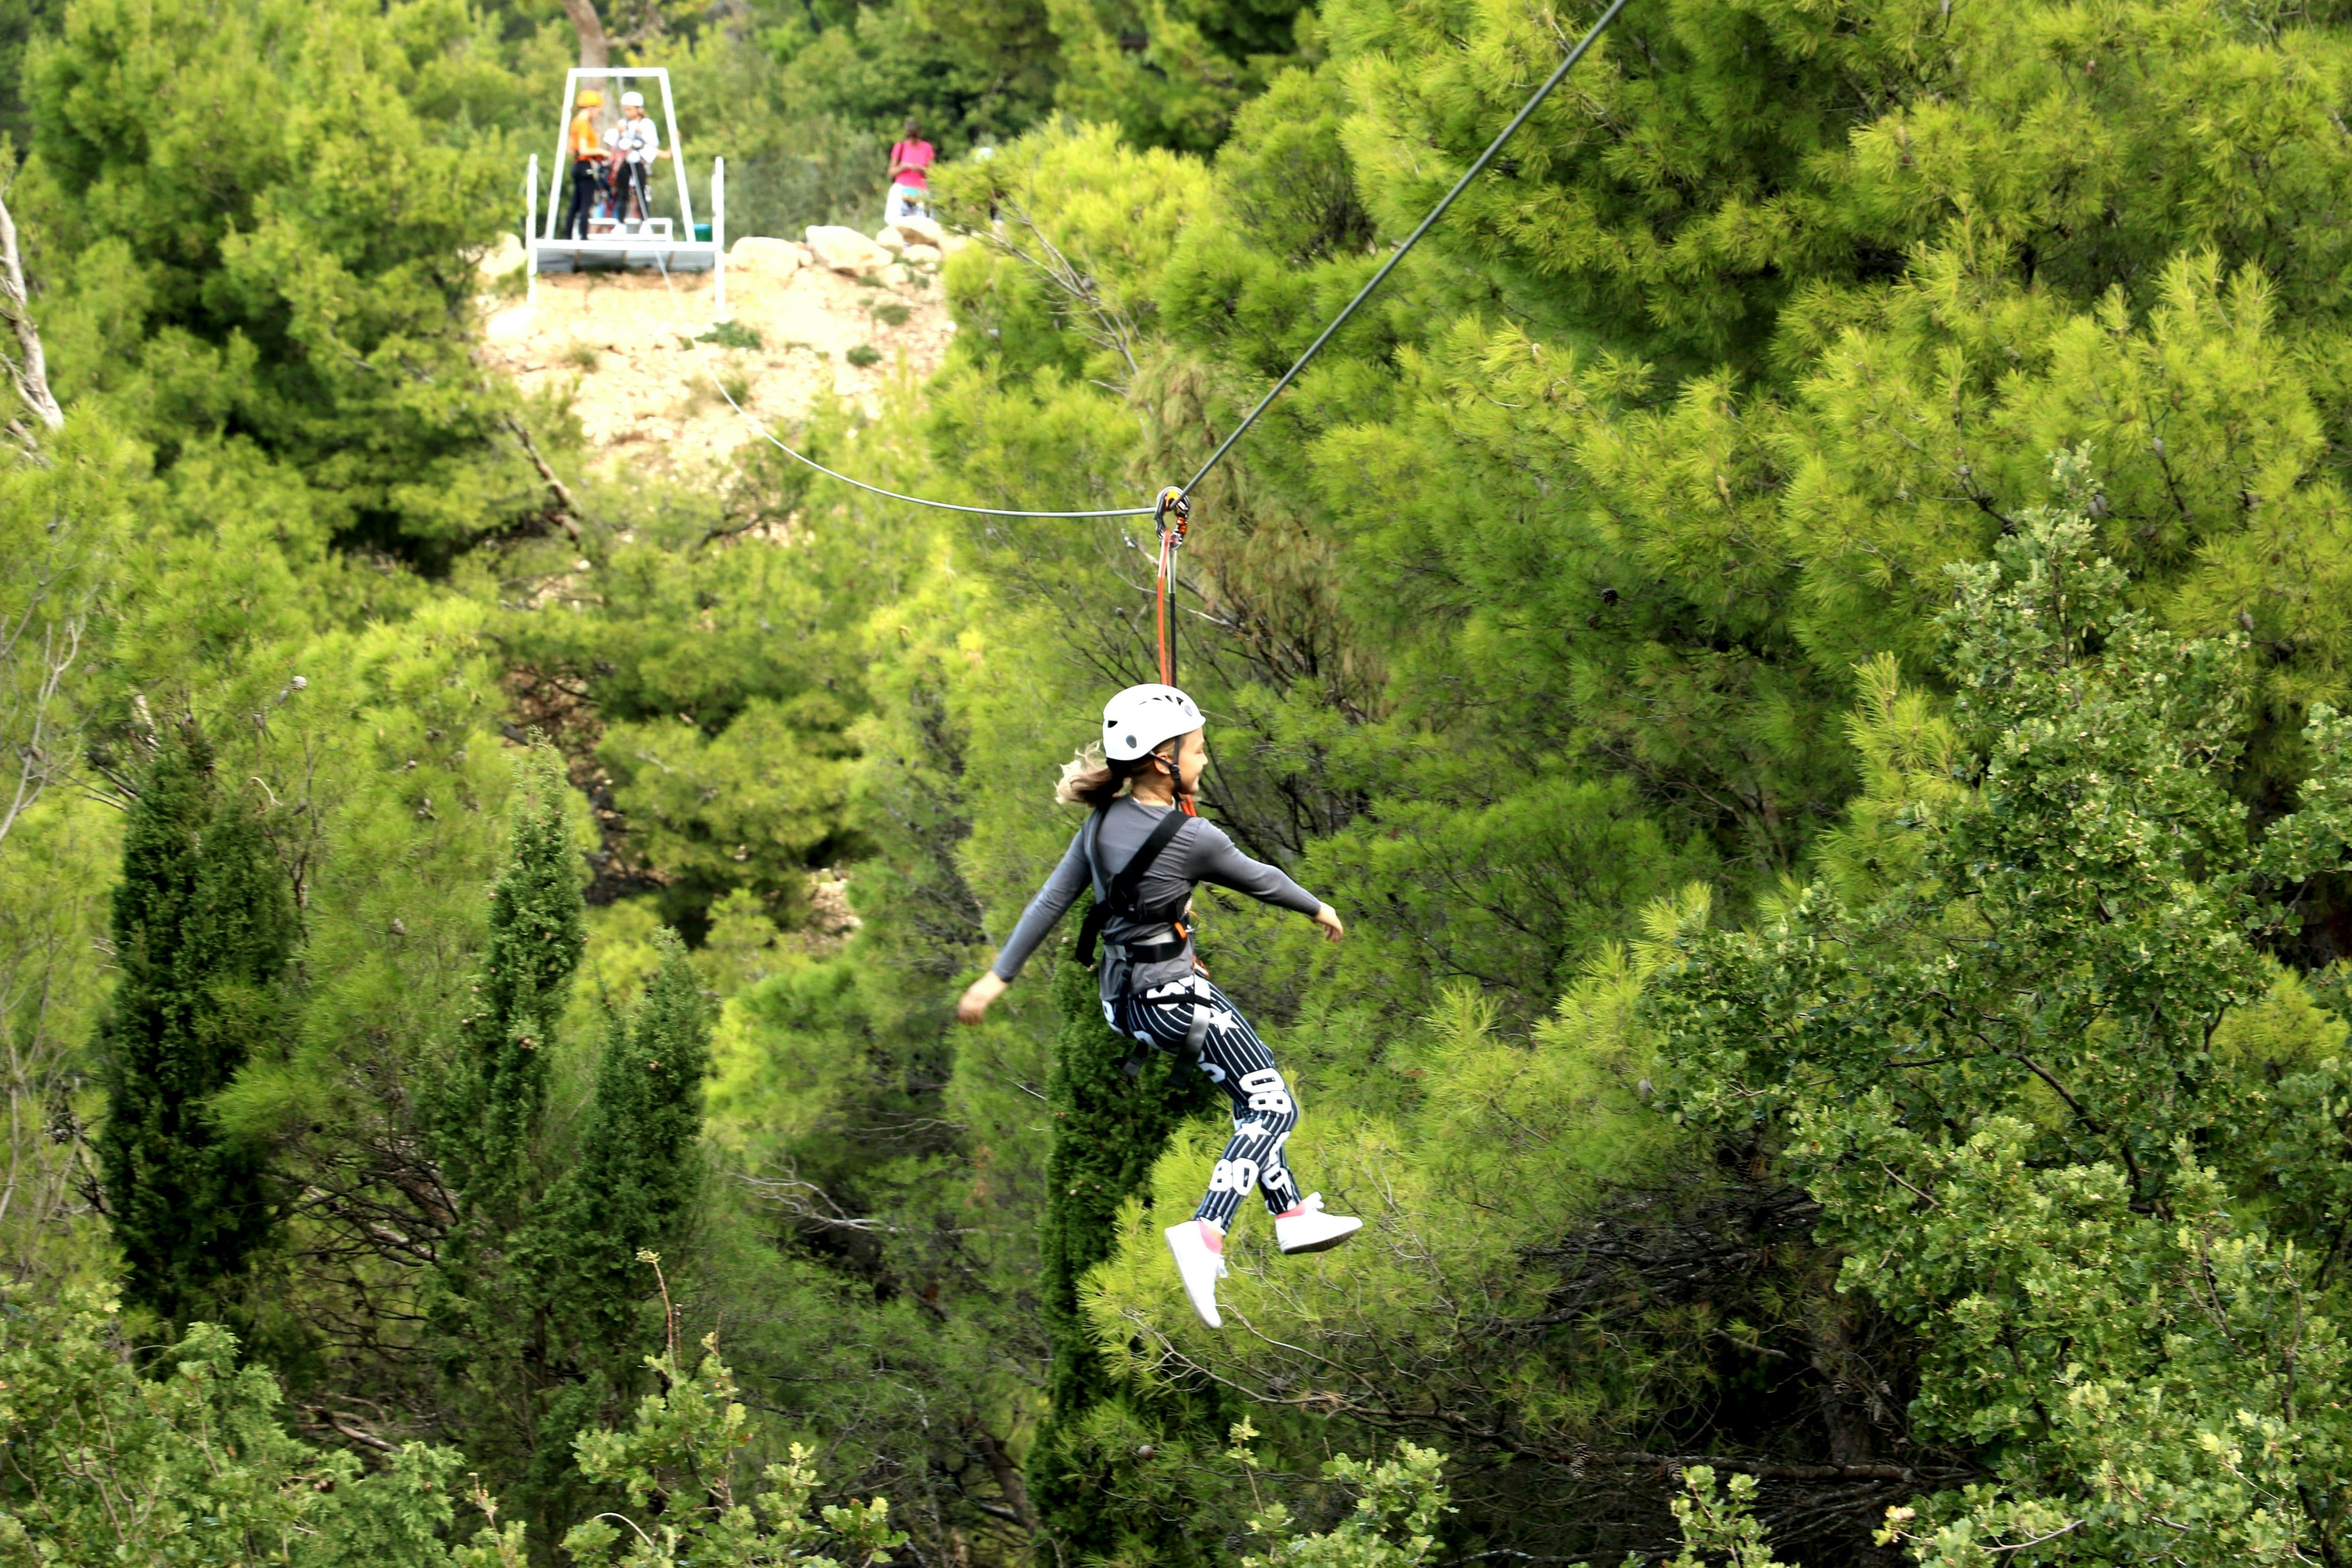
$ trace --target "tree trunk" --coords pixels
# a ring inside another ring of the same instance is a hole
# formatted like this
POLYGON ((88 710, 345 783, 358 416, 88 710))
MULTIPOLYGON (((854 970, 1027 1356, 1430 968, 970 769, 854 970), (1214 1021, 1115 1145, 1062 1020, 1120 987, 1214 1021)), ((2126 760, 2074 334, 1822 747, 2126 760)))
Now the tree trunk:
POLYGON ((561 0, 563 9, 574 26, 579 41, 579 65, 584 68, 604 68, 610 65, 608 40, 593 0, 561 0))
POLYGON ((1879 1403, 1873 1392, 1874 1374, 1854 1342, 1853 1325, 1839 1305, 1825 1303, 1809 1328, 1812 1365, 1822 1379, 1816 1389, 1819 1405, 1829 1439, 1832 1462, 1842 1467, 1865 1467, 1876 1460, 1877 1435, 1874 1418, 1879 1403))
POLYGON ((63 416, 47 381, 44 347, 29 310, 29 293, 21 262, 16 226, 4 200, 0 200, 0 315, 5 316, 18 343, 18 355, 12 360, 0 353, 19 398, 47 430, 54 432, 62 429, 63 416))

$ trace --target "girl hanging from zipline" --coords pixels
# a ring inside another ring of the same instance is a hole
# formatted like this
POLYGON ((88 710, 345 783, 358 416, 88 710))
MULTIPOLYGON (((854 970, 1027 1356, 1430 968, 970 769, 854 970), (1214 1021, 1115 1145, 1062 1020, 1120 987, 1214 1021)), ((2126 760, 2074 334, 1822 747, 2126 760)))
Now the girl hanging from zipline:
POLYGON ((1101 944, 1099 993, 1106 1019, 1117 1032, 1195 1065, 1223 1089, 1234 1105, 1234 1131, 1194 1216, 1163 1231, 1191 1304, 1211 1328, 1222 1327, 1214 1294, 1226 1235, 1250 1187, 1261 1189, 1284 1254, 1318 1251, 1338 1245, 1361 1227, 1360 1219, 1324 1214, 1319 1193, 1302 1198, 1285 1160, 1285 1145, 1299 1117, 1290 1087, 1247 1021, 1196 963, 1189 906, 1197 883, 1209 881, 1311 917, 1332 942, 1345 936, 1339 914, 1280 870, 1240 854, 1224 833, 1190 810, 1206 759, 1201 712, 1187 695, 1171 686, 1149 684, 1124 689, 1105 706, 1102 766, 1071 766, 1056 798, 1093 808, 1054 873, 1030 903, 991 968, 966 991, 958 1009, 961 1022, 975 1025, 1080 893, 1092 886, 1096 900, 1079 934, 1078 962, 1092 963, 1097 938, 1101 944))

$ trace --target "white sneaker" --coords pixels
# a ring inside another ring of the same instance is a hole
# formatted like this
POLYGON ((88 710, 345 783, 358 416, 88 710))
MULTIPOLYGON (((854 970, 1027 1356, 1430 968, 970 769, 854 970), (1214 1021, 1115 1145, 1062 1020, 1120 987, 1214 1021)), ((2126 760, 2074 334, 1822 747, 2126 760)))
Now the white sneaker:
POLYGON ((1212 1251, 1201 1235, 1201 1221, 1189 1218, 1162 1232, 1174 1258, 1187 1298, 1203 1322, 1212 1329, 1222 1329, 1222 1321, 1215 1300, 1215 1281, 1227 1273, 1221 1255, 1212 1251))
POLYGON ((1321 1194, 1310 1194, 1297 1215, 1276 1218, 1275 1226, 1280 1251, 1286 1255, 1318 1252, 1336 1247, 1360 1229, 1363 1222, 1359 1218, 1324 1214, 1321 1194))

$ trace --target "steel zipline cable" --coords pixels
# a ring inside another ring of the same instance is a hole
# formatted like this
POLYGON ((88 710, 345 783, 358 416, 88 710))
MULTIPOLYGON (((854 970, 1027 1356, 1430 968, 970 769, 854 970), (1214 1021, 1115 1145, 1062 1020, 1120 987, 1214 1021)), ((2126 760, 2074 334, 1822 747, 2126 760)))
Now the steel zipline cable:
MULTIPOLYGON (((955 503, 894 491, 844 475, 788 447, 761 426, 758 426, 761 435, 782 452, 821 474, 879 497, 943 510, 985 516, 1022 519, 1069 520, 1155 515, 1159 509, 1154 506, 1080 510, 1022 510, 955 503)), ((722 396, 748 419, 752 417, 719 386, 722 396)))
MULTIPOLYGON (((838 472, 784 444, 737 402, 713 373, 712 384, 728 404, 776 448, 819 473, 877 496, 937 510, 984 516, 1025 519, 1068 520, 1157 515, 1157 506, 1080 510, 1022 510, 955 503, 889 490, 838 472)), ((663 268, 666 282, 669 275, 665 262, 663 268)))
MULTIPOLYGON (((835 470, 783 443, 750 411, 742 407, 705 360, 701 361, 706 376, 723 400, 761 437, 787 456, 823 475, 876 496, 933 509, 973 515, 1026 519, 1067 520, 1158 515, 1159 506, 1075 510, 1021 510, 950 502, 887 489, 835 470)), ((664 257, 656 260, 673 304, 673 321, 677 299, 674 279, 664 257)), ((686 340, 689 350, 694 340, 686 340)))
MULTIPOLYGON (((1022 519, 1066 520, 1148 516, 1155 518, 1159 535, 1155 577, 1155 623, 1160 681, 1171 686, 1177 684, 1177 555, 1189 533, 1190 496, 1276 399, 1297 379, 1499 153, 1502 148, 1566 79, 1626 5, 1628 0, 1612 0, 1602 14, 1432 209, 1183 485, 1162 488, 1152 506, 1068 510, 1021 510, 950 502, 887 489, 839 472, 790 447, 736 401, 705 359, 704 371, 723 399, 760 437, 796 461, 833 479, 884 499, 962 514, 1022 519)), ((675 287, 665 261, 661 270, 675 300, 675 287)))
POLYGON ((1498 153, 1507 142, 1557 89, 1627 4, 1627 0, 1614 0, 1567 56, 1415 228, 1181 488, 1180 493, 1189 497, 1277 397, 1302 373, 1338 331, 1399 265, 1498 153))
MULTIPOLYGON (((1164 489, 1153 506, 1067 510, 1024 510, 957 503, 889 490, 839 472, 783 443, 762 423, 740 405, 713 372, 705 371, 724 400, 772 446, 818 473, 878 497, 951 512, 1022 519, 1065 520, 1142 516, 1160 518, 1165 534, 1167 514, 1183 508, 1187 499, 1274 402, 1300 374, 1495 158, 1507 142, 1557 89, 1622 10, 1628 0, 1614 0, 1445 195, 1182 486, 1164 489)), ((1173 684, 1173 666, 1168 648, 1174 620, 1172 604, 1160 605, 1163 679, 1173 684)), ((1160 551, 1163 590, 1172 587, 1172 544, 1160 551)), ((1173 538, 1181 545, 1183 531, 1181 515, 1173 538)))

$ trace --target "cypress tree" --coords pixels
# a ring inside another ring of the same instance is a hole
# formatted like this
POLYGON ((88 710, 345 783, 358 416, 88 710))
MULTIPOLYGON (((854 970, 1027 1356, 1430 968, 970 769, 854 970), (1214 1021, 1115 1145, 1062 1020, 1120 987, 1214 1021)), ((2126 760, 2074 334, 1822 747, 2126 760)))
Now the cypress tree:
POLYGON ((96 1142, 112 1233, 126 1259, 126 1294, 173 1323, 221 1310, 220 1287, 240 1273, 274 1226, 260 1148, 221 1132, 207 1102, 230 1084, 256 1045, 280 1032, 285 1017, 284 983, 298 929, 288 879, 269 849, 257 812, 220 789, 210 746, 193 721, 164 740, 130 810, 111 925, 121 980, 99 1034, 109 1113, 96 1142))
POLYGON ((546 1093, 547 1057, 585 944, 583 898, 564 809, 565 779, 552 749, 536 744, 520 763, 520 787, 509 857, 490 892, 488 941, 458 1026, 455 1055, 439 1074, 433 1120, 436 1152, 457 1204, 453 1225, 437 1258, 429 1313, 455 1432, 467 1452, 503 1484, 535 1462, 540 1413, 548 1389, 565 1381, 550 1363, 550 1325, 531 1292, 526 1229, 546 1190, 539 1144, 546 1093))
POLYGON ((535 745, 521 764, 523 788, 508 862, 492 889, 487 951, 460 1028, 459 1058, 445 1079, 439 1117, 443 1163, 468 1218, 509 1229, 526 1214, 531 1191, 532 1146, 545 1102, 547 1053, 584 946, 584 912, 578 865, 564 813, 564 776, 553 750, 535 745))
MULTIPOLYGON (((1207 1079, 1195 1073, 1178 1079, 1172 1057, 1150 1051, 1133 1078, 1124 1069, 1133 1046, 1104 1023, 1093 971, 1066 962, 1056 969, 1053 988, 1062 1021, 1048 1085, 1054 1131, 1042 1240, 1041 1314, 1052 1345, 1047 1411, 1027 1465, 1029 1495, 1061 1561, 1090 1559, 1112 1553, 1146 1521, 1121 1510, 1120 1501, 1138 1489, 1112 1484, 1111 1469, 1127 1466, 1132 1445, 1097 1442, 1099 1429, 1160 1428, 1187 1420, 1181 1399, 1164 1401, 1168 1408, 1106 1410, 1111 1404, 1136 1405, 1131 1393, 1115 1389, 1079 1301, 1080 1283, 1116 1247, 1118 1210, 1129 1194, 1149 1194, 1152 1168, 1179 1121, 1211 1102, 1207 1079)), ((1161 1540, 1161 1562, 1191 1561, 1189 1544, 1161 1540)))
POLYGON ((661 968, 632 1016, 610 1023, 576 1163, 548 1197, 532 1251, 535 1269, 556 1311, 574 1325, 585 1351, 609 1352, 623 1368, 634 1364, 637 1307, 648 1295, 651 1279, 637 1254, 668 1247, 689 1215, 699 1185, 703 1086, 709 1061, 709 1020, 695 972, 677 934, 660 932, 661 968))
POLYGON ((573 1163, 561 1173, 547 1169, 542 1140, 548 1061, 584 944, 584 901, 564 809, 562 764, 551 749, 536 747, 527 760, 509 859, 492 889, 488 941, 439 1100, 443 1158, 461 1210, 440 1266, 442 1358, 469 1451, 504 1475, 509 1500, 551 1540, 584 1503, 572 1468, 572 1436, 611 1415, 642 1354, 635 1314, 649 1278, 637 1254, 671 1246, 698 1192, 698 1151, 709 1025, 696 975, 676 934, 662 933, 663 963, 643 1001, 609 1026, 573 1163))
POLYGON ((709 1021, 696 973, 676 933, 661 932, 662 964, 646 995, 630 1015, 610 1019, 576 1162, 546 1197, 519 1258, 546 1337, 539 1354, 550 1385, 537 1419, 530 1466, 518 1498, 549 1523, 583 1513, 588 1500, 573 1470, 573 1438, 622 1407, 639 1373, 645 1346, 658 1340, 659 1329, 640 1334, 639 1309, 652 1292, 653 1278, 639 1254, 670 1251, 689 1219, 699 1185, 703 1086, 709 1064, 709 1021))

